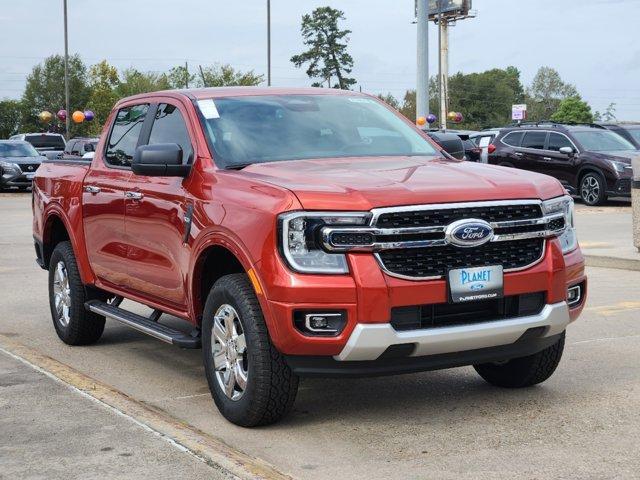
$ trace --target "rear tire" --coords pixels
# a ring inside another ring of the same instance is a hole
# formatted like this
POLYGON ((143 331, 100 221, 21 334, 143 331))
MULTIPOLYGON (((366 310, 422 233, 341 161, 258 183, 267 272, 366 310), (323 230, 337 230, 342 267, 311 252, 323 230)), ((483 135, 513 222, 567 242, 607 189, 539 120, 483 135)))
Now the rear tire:
POLYGON ((606 183, 602 175, 596 172, 588 172, 581 178, 579 188, 580 197, 585 204, 591 206, 596 206, 604 204, 607 199, 606 190, 606 183))
POLYGON ((475 369, 484 380, 493 385, 506 388, 520 388, 529 387, 547 380, 555 371, 561 359, 564 347, 565 339, 565 333, 563 332, 560 338, 556 343, 542 351, 530 356, 512 359, 504 363, 490 363, 474 365, 475 369))
POLYGON ((271 424, 285 416, 292 407, 297 393, 298 377, 294 375, 282 356, 271 342, 260 306, 251 284, 245 274, 231 274, 221 278, 215 283, 206 300, 202 324, 202 349, 206 376, 213 399, 222 415, 232 423, 245 427, 271 424))
POLYGON ((58 244, 52 253, 49 268, 49 293, 51 314, 55 330, 61 340, 68 345, 85 345, 97 342, 100 338, 103 332, 105 324, 105 318, 92 312, 87 311, 84 306, 86 301, 96 298, 98 295, 92 293, 82 284, 72 246, 67 240, 58 244))

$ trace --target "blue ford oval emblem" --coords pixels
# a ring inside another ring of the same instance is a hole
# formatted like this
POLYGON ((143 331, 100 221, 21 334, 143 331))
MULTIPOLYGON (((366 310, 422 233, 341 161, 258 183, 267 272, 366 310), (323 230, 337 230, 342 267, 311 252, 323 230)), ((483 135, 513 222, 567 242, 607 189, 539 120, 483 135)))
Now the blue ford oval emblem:
POLYGON ((469 220, 462 220, 454 222, 447 227, 445 234, 447 242, 454 245, 462 247, 472 247, 482 245, 490 241, 493 237, 494 232, 490 224, 482 220, 471 219, 469 220))

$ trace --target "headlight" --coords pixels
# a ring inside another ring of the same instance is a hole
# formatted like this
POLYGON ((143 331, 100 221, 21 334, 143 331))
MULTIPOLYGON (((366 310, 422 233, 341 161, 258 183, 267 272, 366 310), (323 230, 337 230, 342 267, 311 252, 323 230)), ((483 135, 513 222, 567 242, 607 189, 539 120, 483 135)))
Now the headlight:
POLYGON ((622 162, 616 161, 611 160, 610 163, 615 170, 619 173, 624 173, 625 171, 625 169, 628 165, 622 162))
POLYGON ((20 172, 20 167, 16 164, 4 161, 0 161, 0 168, 2 171, 15 172, 20 172))
POLYGON ((302 273, 345 274, 349 271, 345 255, 340 253, 329 253, 321 248, 320 229, 324 226, 357 226, 366 225, 370 217, 370 213, 352 212, 292 212, 283 214, 278 217, 280 242, 280 249, 287 263, 292 270, 302 273))
POLYGON ((543 213, 546 215, 551 215, 559 213, 563 213, 565 218, 565 229, 558 237, 562 247, 562 252, 566 254, 577 248, 578 243, 574 225, 574 202, 572 198, 568 196, 563 196, 543 202, 542 207, 543 213))

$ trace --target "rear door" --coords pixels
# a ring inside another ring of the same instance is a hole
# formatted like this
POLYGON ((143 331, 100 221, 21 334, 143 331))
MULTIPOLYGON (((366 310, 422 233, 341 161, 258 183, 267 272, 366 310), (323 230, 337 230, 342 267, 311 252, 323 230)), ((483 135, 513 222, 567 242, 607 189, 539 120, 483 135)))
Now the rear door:
MULTIPOLYGON (((190 253, 188 245, 185 241, 185 220, 187 216, 188 202, 183 184, 185 179, 178 177, 143 176, 134 174, 130 179, 130 184, 126 194, 126 211, 125 220, 128 248, 128 273, 127 287, 141 294, 176 308, 185 309, 187 305, 187 282, 190 253)), ((147 144, 171 143, 178 144, 183 152, 183 163, 191 163, 194 157, 193 141, 187 121, 188 115, 182 104, 174 99, 160 102, 153 110, 153 119, 148 136, 147 144)))
POLYGON ((121 107, 115 116, 114 121, 102 150, 98 152, 84 181, 83 204, 83 222, 89 260, 96 276, 104 284, 122 287, 127 277, 128 261, 124 219, 125 213, 125 201, 124 196, 129 186, 129 180, 132 174, 130 166, 149 109, 148 103, 121 107))

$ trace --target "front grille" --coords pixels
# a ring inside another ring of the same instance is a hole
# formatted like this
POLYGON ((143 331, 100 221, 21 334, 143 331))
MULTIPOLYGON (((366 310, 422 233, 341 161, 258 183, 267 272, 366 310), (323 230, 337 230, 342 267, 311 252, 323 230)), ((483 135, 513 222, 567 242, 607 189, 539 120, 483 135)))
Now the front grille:
POLYGON ((505 270, 517 269, 525 267, 534 263, 541 258, 544 250, 544 239, 527 239, 504 242, 490 242, 481 246, 472 248, 461 248, 451 245, 423 248, 386 250, 378 253, 380 260, 387 271, 393 274, 409 277, 444 277, 449 269, 486 266, 493 265, 502 265, 505 270))
POLYGON ((414 227, 445 226, 457 220, 473 218, 484 220, 491 223, 515 220, 521 220, 538 218, 543 215, 539 204, 511 204, 509 205, 500 205, 446 208, 430 210, 402 211, 394 211, 380 214, 375 225, 380 228, 403 228, 414 227))
POLYGON ((40 164, 35 163, 33 164, 19 164, 19 166, 22 172, 27 173, 31 173, 35 172, 40 165, 40 164))
POLYGON ((393 308, 391 312, 391 324, 395 330, 402 331, 473 324, 539 314, 545 304, 545 292, 536 292, 497 299, 463 303, 449 303, 400 307, 393 308))

